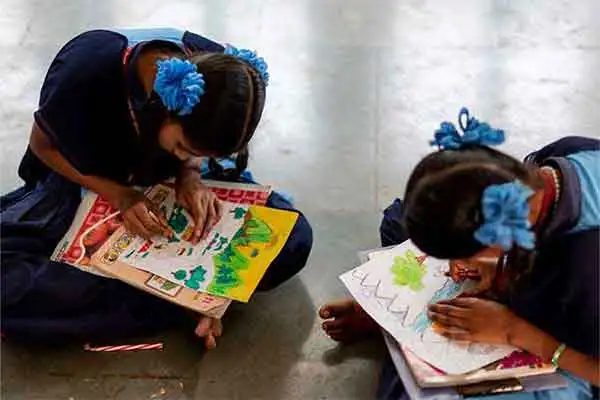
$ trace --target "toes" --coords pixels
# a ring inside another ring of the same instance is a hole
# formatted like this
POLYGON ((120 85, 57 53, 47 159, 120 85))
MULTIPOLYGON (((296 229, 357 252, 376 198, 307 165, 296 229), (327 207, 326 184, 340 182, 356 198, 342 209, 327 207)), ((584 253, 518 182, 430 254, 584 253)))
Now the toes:
POLYGON ((202 317, 199 322, 195 329, 195 334, 200 337, 205 337, 211 329, 212 321, 212 319, 207 317, 202 317))
POLYGON ((213 321, 212 328, 212 332, 213 336, 218 337, 220 337, 221 336, 223 331, 223 327, 222 323, 220 319, 216 319, 213 321))
POLYGON ((345 318, 336 318, 338 319, 330 320, 326 321, 322 323, 322 329, 327 332, 329 332, 335 330, 342 330, 347 324, 347 322, 345 318))
POLYGON ((205 337, 205 344, 206 348, 210 350, 215 348, 216 346, 216 341, 215 337, 211 334, 210 334, 205 337))
POLYGON ((333 331, 327 332, 327 335, 333 340, 339 342, 345 342, 346 340, 346 335, 343 330, 335 330, 333 331))
POLYGON ((320 308, 318 313, 321 318, 323 319, 327 319, 331 317, 331 313, 329 310, 329 305, 325 305, 320 308))
POLYGON ((333 318, 340 316, 353 311, 354 309, 354 301, 349 299, 340 301, 327 304, 321 307, 319 311, 319 316, 324 319, 333 318))
POLYGON ((338 342, 344 344, 350 344, 357 341, 357 337, 354 336, 348 332, 343 330, 335 330, 327 333, 328 335, 333 341, 338 342))

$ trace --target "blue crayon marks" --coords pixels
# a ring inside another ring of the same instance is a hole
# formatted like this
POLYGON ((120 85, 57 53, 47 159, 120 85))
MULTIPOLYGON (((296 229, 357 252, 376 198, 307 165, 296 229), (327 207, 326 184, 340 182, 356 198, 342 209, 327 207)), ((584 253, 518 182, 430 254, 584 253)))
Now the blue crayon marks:
MULTIPOLYGON (((448 299, 457 296, 461 291, 462 285, 453 281, 452 279, 448 279, 441 288, 436 291, 432 297, 428 304, 436 303, 442 300, 448 299)), ((415 332, 420 334, 424 333, 427 328, 431 326, 432 321, 428 317, 427 313, 428 311, 426 306, 417 316, 415 320, 411 326, 415 332)))

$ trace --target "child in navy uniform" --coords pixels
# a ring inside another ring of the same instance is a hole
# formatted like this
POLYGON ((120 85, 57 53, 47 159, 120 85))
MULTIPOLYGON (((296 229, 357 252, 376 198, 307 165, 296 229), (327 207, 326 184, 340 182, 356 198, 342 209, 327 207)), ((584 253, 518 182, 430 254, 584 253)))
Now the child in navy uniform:
MULTIPOLYGON (((6 337, 33 341, 56 342, 76 340, 102 340, 151 332, 176 324, 188 318, 182 309, 118 281, 88 274, 66 265, 48 260, 53 249, 69 227, 80 201, 82 187, 98 193, 119 210, 127 229, 144 237, 170 233, 166 222, 152 212, 154 207, 135 186, 147 186, 175 177, 178 199, 194 218, 194 241, 201 239, 220 216, 219 201, 201 182, 200 159, 236 156, 233 160, 234 168, 226 171, 228 180, 243 180, 248 157, 247 145, 255 131, 262 113, 268 76, 266 63, 253 52, 219 44, 195 34, 171 29, 150 30, 92 31, 79 35, 62 48, 50 67, 43 85, 28 148, 18 170, 26 185, 1 198, 1 221, 2 331, 6 337)), ((259 289, 268 290, 291 278, 305 265, 312 245, 312 231, 305 217, 300 214, 290 238, 259 284, 259 289)), ((196 331, 212 347, 222 328, 217 320, 202 319, 196 331)), ((292 210, 292 205, 277 193, 272 193, 266 206, 292 210)), ((224 178, 223 169, 209 171, 213 179, 224 178)))
MULTIPOLYGON (((441 149, 425 157, 412 172, 403 201, 397 200, 385 211, 380 233, 383 247, 398 244, 410 238, 422 251, 437 258, 456 260, 479 270, 481 277, 496 275, 496 280, 482 279, 484 286, 477 289, 481 297, 463 297, 430 305, 429 317, 438 325, 437 333, 452 339, 514 345, 558 366, 569 383, 568 388, 542 392, 495 396, 494 399, 509 398, 592 399, 592 386, 599 384, 599 309, 600 144, 599 140, 577 137, 568 137, 551 144, 532 154, 522 163, 487 146, 503 143, 504 133, 479 122, 463 110, 459 118, 464 134, 460 135, 453 124, 443 123, 433 142, 441 149), (492 257, 502 260, 506 257, 506 263, 490 264, 482 260, 492 257)), ((366 334, 376 334, 379 328, 355 302, 346 301, 325 305, 319 312, 326 320, 322 328, 335 340, 350 341, 366 334)), ((404 395, 402 385, 389 359, 384 369, 378 397, 399 399, 404 395)))

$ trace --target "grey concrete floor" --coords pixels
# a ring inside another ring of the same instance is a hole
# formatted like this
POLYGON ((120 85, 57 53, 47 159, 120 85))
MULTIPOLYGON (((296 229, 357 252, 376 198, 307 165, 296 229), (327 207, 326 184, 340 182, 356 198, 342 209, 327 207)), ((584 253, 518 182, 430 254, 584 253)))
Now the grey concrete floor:
POLYGON ((519 156, 567 133, 600 136, 600 3, 596 0, 569 1, 477 0, 404 1, 392 0, 265 0, 191 1, 0 0, 0 110, 1 192, 17 187, 16 167, 26 145, 41 82, 55 52, 72 36, 86 29, 116 26, 176 26, 243 47, 255 47, 269 62, 272 78, 264 117, 252 147, 252 170, 260 180, 292 193, 313 224, 316 243, 308 266, 298 277, 272 293, 257 295, 249 306, 235 306, 225 319, 225 334, 215 351, 205 354, 187 332, 170 332, 155 339, 165 341, 165 351, 131 354, 91 354, 76 347, 52 350, 25 349, 2 344, 2 399, 306 399, 321 398, 344 399, 373 398, 382 348, 374 343, 340 349, 320 332, 320 323, 314 311, 325 301, 346 295, 336 276, 356 264, 355 251, 377 245, 377 229, 382 208, 402 192, 411 167, 429 151, 427 142, 440 120, 454 120, 461 105, 468 105, 477 116, 507 130, 509 139, 504 149, 519 156))

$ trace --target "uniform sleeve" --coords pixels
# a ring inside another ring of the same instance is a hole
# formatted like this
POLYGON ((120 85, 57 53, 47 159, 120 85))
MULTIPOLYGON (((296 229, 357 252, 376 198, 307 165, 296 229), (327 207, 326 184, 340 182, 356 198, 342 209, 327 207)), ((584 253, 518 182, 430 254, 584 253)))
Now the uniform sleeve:
POLYGON ((530 163, 539 164, 549 157, 564 157, 570 154, 583 151, 594 150, 600 150, 600 140, 593 138, 570 136, 569 137, 565 137, 547 145, 541 149, 530 154, 526 157, 524 161, 530 163))
POLYGON ((564 281, 566 294, 562 301, 565 306, 565 313, 570 319, 567 324, 567 330, 575 348, 584 353, 597 358, 600 357, 600 314, 598 298, 600 293, 600 254, 599 250, 600 232, 597 228, 582 232, 569 234, 563 240, 561 244, 570 249, 570 256, 568 260, 564 260, 570 273, 569 273, 564 281))
POLYGON ((182 40, 186 48, 191 50, 194 52, 200 51, 213 52, 218 52, 222 53, 225 49, 223 45, 204 37, 194 33, 186 31, 183 36, 182 40))
POLYGON ((82 173, 88 174, 94 171, 100 161, 99 156, 94 150, 99 142, 98 129, 94 129, 99 113, 114 101, 114 88, 119 86, 124 89, 124 80, 120 58, 126 44, 123 36, 107 31, 91 31, 80 35, 69 42, 62 48, 50 66, 41 89, 39 107, 34 114, 35 123, 49 136, 62 155, 82 173))
POLYGON ((566 234, 546 243, 538 248, 534 267, 523 279, 514 286, 509 304, 510 308, 523 318, 569 346, 587 355, 594 357, 599 357, 599 306, 598 302, 600 275, 600 262, 598 248, 600 240, 599 229, 582 232, 566 234))

